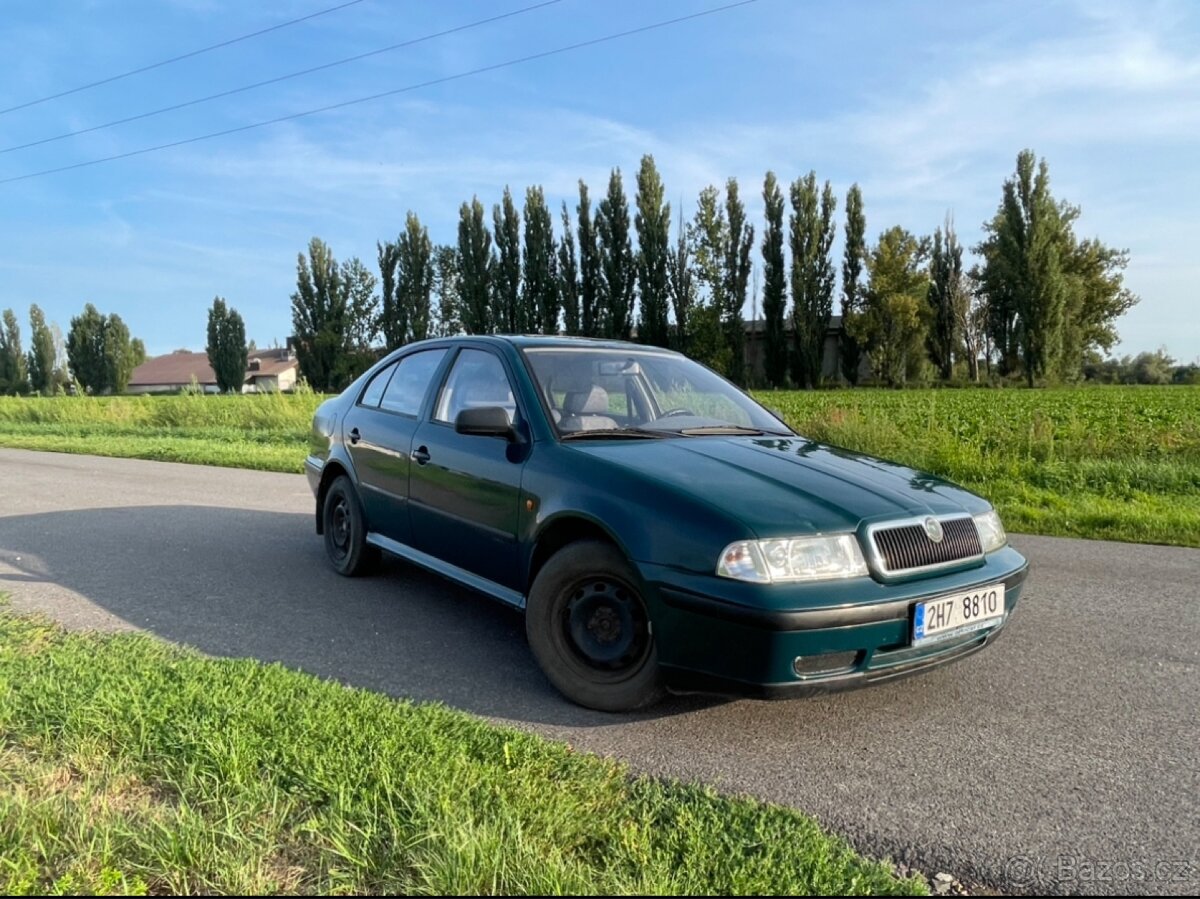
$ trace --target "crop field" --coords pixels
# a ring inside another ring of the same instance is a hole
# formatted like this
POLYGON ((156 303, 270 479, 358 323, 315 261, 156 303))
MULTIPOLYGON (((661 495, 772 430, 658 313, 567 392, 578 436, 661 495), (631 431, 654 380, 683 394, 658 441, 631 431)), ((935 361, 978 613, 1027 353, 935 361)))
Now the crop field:
POLYGON ((986 496, 998 506, 1009 530, 1200 547, 1200 387, 1096 387, 1037 390, 972 390, 759 392, 758 400, 779 410, 797 431, 814 439, 881 456, 938 474, 986 496))
MULTIPOLYGON (((802 435, 854 450, 871 453, 943 476, 993 500, 1012 531, 1194 546, 1200 546, 1200 386, 1063 388, 1059 389, 867 390, 759 392, 756 398, 779 411, 802 435)), ((294 472, 301 472, 310 420, 320 395, 274 395, 238 396, 0 398, 0 445, 294 472)))

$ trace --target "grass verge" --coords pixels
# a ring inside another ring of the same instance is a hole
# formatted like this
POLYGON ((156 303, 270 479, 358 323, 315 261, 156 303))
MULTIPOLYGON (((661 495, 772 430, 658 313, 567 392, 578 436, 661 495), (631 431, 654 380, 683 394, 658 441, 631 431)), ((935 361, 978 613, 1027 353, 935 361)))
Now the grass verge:
POLYGON ((696 786, 632 777, 624 766, 527 734, 496 727, 439 706, 409 704, 256 661, 208 659, 146 636, 71 634, 40 620, 0 613, 0 889, 9 894, 134 893, 703 894, 891 894, 927 892, 921 879, 897 880, 883 864, 865 860, 800 813, 696 786))

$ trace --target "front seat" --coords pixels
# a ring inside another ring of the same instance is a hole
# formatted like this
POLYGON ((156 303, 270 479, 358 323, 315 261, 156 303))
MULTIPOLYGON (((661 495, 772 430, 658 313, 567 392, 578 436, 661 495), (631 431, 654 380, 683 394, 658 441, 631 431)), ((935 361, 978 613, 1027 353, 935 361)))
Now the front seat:
POLYGON ((619 427, 618 423, 607 415, 609 408, 608 392, 599 386, 593 386, 586 390, 568 391, 564 397, 562 418, 558 425, 561 431, 570 432, 615 428, 619 427))

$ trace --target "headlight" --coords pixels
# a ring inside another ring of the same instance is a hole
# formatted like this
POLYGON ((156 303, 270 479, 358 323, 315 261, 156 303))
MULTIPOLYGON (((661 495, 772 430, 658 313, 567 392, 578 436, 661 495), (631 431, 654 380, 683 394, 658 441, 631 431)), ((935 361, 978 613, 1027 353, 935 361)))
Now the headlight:
POLYGON ((1006 545, 1007 539, 1006 533, 997 512, 993 509, 989 512, 974 516, 974 520, 983 550, 986 553, 999 549, 1006 545))
POLYGON ((728 546, 721 555, 717 568, 717 575, 744 581, 760 583, 790 582, 848 578, 869 574, 857 541, 853 535, 783 538, 753 541, 739 541, 728 546))

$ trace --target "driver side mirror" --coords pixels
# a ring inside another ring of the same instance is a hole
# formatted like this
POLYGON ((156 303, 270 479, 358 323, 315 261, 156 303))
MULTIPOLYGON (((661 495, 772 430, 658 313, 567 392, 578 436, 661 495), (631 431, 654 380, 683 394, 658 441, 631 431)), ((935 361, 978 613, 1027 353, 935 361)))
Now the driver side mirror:
POLYGON ((465 408, 458 413, 455 421, 455 431, 460 434, 480 436, 501 437, 510 441, 516 440, 517 434, 506 410, 499 406, 465 408))

